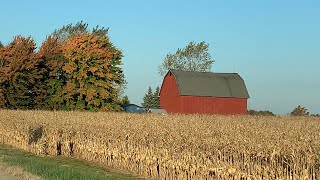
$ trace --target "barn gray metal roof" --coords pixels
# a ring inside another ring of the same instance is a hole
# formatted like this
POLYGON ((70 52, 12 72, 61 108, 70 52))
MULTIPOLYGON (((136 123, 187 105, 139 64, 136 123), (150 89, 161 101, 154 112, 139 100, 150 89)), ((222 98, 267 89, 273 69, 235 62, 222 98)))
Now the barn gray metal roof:
POLYGON ((242 98, 249 98, 249 95, 243 79, 241 78, 239 74, 235 73, 223 73, 201 72, 181 71, 179 70, 169 70, 174 76, 176 80, 180 95, 201 96, 221 97, 242 98))

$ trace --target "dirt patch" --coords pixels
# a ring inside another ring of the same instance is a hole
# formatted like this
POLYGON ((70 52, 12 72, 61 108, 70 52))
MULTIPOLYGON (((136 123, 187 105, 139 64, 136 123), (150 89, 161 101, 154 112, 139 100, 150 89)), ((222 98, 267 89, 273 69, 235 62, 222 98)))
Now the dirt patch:
POLYGON ((6 164, 2 162, 1 163, 1 158, 0 161, 0 179, 3 180, 43 180, 43 178, 36 176, 30 173, 25 171, 23 168, 15 166, 11 166, 6 164))

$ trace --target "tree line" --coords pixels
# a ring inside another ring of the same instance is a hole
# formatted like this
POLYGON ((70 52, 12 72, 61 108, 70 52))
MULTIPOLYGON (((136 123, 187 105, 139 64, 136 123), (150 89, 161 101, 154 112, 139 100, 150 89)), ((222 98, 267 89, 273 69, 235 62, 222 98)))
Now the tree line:
MULTIPOLYGON (((37 51, 35 40, 30 37, 24 37, 19 35, 13 38, 12 42, 6 45, 0 44, 0 108, 15 109, 34 109, 57 110, 80 110, 103 111, 120 111, 122 102, 121 92, 125 84, 125 78, 122 70, 120 66, 122 62, 121 60, 123 56, 122 51, 113 45, 108 36, 108 29, 98 26, 90 30, 87 23, 80 22, 74 25, 69 24, 55 31, 47 37, 37 51)), ((123 99, 127 102, 127 97, 123 99)))
MULTIPOLYGON (((293 116, 307 116, 316 117, 320 117, 320 115, 318 114, 310 114, 307 108, 300 105, 299 105, 293 109, 288 115, 293 116)), ((276 115, 272 112, 268 110, 259 110, 261 111, 253 110, 248 110, 248 115, 259 116, 274 116, 276 115)))
MULTIPOLYGON (((72 110, 111 111, 121 111, 121 105, 130 103, 128 97, 123 95, 123 90, 126 84, 125 78, 121 67, 122 51, 113 45, 109 38, 107 28, 97 26, 90 30, 87 23, 81 21, 74 25, 70 24, 66 25, 61 28, 56 30, 46 38, 38 50, 37 50, 35 41, 30 37, 24 37, 19 35, 13 38, 11 43, 4 45, 0 42, 0 108, 16 109, 72 110)), ((168 53, 161 64, 158 68, 159 75, 163 77, 169 69, 192 71, 209 72, 214 62, 209 52, 209 44, 203 41, 199 43, 192 41, 183 48, 178 50, 174 53, 168 53)), ((150 86, 141 105, 146 108, 160 108, 159 87, 155 89, 154 93, 150 86)), ((319 114, 310 114, 305 107, 299 106, 294 108, 290 114, 292 116, 314 116, 319 117, 319 114)), ((249 110, 248 115, 263 115, 276 116, 270 111, 263 111, 249 110)))

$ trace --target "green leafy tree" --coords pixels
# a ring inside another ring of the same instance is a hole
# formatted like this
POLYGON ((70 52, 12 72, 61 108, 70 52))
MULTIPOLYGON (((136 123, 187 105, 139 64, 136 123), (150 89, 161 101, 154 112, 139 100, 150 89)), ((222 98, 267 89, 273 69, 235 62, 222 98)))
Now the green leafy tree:
POLYGON ((121 104, 130 104, 130 101, 127 95, 123 96, 122 101, 121 99, 121 104))
POLYGON ((92 31, 89 30, 88 25, 88 24, 83 22, 82 20, 74 25, 71 23, 62 27, 63 28, 57 29, 52 33, 53 38, 54 37, 57 38, 60 43, 64 43, 69 39, 76 35, 81 34, 92 33, 90 34, 101 36, 107 35, 108 31, 108 29, 106 28, 97 26, 92 29, 92 31))
POLYGON ((152 88, 150 87, 149 86, 147 94, 144 96, 143 100, 142 107, 147 108, 152 108, 153 106, 153 99, 154 95, 152 91, 152 88))
POLYGON ((0 103, 7 108, 18 109, 32 109, 38 104, 41 96, 38 91, 39 84, 41 84, 41 80, 45 71, 43 64, 41 59, 37 58, 35 51, 36 47, 35 41, 30 38, 32 37, 25 38, 21 36, 16 36, 13 41, 13 42, 3 48, 0 49, 0 58, 1 62, 0 73, 0 87, 2 96, 0 99, 5 102, 0 103))
POLYGON ((294 108, 292 112, 289 114, 292 116, 309 116, 309 114, 308 109, 304 107, 299 105, 298 107, 294 108))
POLYGON ((153 95, 153 108, 160 108, 160 99, 159 95, 160 89, 161 88, 157 87, 153 95))
POLYGON ((170 54, 167 54, 162 64, 158 67, 159 73, 162 76, 166 74, 168 70, 173 69, 177 70, 194 71, 205 72, 210 71, 211 68, 214 61, 211 56, 209 52, 209 45, 203 41, 199 43, 192 41, 186 47, 182 49, 178 49, 174 54, 168 53, 170 54))
POLYGON ((3 48, 4 47, 2 43, 1 42, 0 40, 0 48, 3 48))
POLYGON ((106 35, 99 36, 91 33, 85 33, 73 36, 65 43, 62 46, 62 50, 66 60, 62 68, 66 78, 66 84, 63 89, 64 95, 64 99, 67 109, 74 110, 110 111, 117 111, 121 110, 119 99, 119 91, 118 86, 124 82, 124 76, 122 70, 119 66, 121 64, 122 52, 114 46, 106 35))
POLYGON ((57 110, 66 108, 65 103, 63 96, 63 88, 66 83, 66 78, 62 68, 65 62, 65 58, 63 54, 61 46, 58 42, 57 38, 52 36, 48 36, 41 46, 39 52, 37 53, 39 58, 43 59, 43 63, 47 72, 44 76, 42 86, 38 88, 42 95, 41 99, 42 99, 40 106, 44 109, 57 110))

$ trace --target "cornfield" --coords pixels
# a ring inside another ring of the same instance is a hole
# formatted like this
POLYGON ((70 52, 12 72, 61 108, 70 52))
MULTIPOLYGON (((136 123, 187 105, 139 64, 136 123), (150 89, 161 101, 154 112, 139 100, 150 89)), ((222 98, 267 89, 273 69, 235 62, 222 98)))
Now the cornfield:
POLYGON ((38 154, 56 156, 68 156, 97 163, 104 166, 117 168, 135 173, 140 175, 157 179, 319 179, 320 175, 319 155, 320 151, 320 119, 308 117, 269 117, 235 116, 183 115, 174 115, 162 116, 147 114, 108 113, 72 112, 23 111, 0 110, 0 143, 6 144, 38 154))

